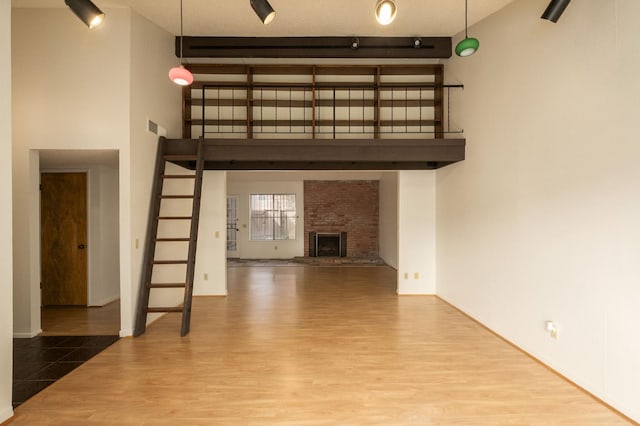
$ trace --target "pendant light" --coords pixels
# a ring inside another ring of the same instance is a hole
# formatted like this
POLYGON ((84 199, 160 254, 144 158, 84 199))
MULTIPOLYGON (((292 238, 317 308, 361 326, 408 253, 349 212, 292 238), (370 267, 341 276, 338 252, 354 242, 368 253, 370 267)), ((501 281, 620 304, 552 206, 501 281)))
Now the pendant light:
POLYGON ((382 25, 387 25, 391 23, 395 19, 397 12, 397 8, 396 4, 394 0, 378 0, 375 7, 375 16, 378 22, 382 25))
POLYGON ((469 56, 473 54, 478 50, 479 46, 479 40, 472 37, 468 37, 468 21, 467 23, 468 15, 468 0, 465 0, 465 38, 456 45, 455 52, 458 56, 463 57, 469 56))
POLYGON ((191 72, 185 68, 182 63, 183 53, 183 4, 182 0, 180 0, 180 62, 180 66, 171 68, 169 72, 169 78, 175 83, 181 86, 187 86, 193 83, 193 76, 191 72))
POLYGON ((105 14, 93 3, 89 0, 65 0, 65 4, 71 9, 73 13, 91 29, 99 25, 103 22, 105 14))

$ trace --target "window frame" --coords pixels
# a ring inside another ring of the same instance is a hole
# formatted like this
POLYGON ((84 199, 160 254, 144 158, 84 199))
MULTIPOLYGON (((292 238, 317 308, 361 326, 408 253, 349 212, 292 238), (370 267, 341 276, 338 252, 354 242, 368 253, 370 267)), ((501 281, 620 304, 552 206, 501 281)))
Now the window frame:
POLYGON ((297 193, 251 193, 249 197, 249 240, 253 242, 294 241, 297 239, 297 224, 298 216, 297 193), (254 216, 254 211, 261 211, 266 212, 265 216, 262 220, 271 220, 271 235, 262 234, 263 238, 257 238, 259 235, 254 235, 255 227, 254 220, 260 220, 260 218, 254 216), (258 196, 263 197, 271 197, 270 208, 266 208, 262 210, 254 210, 254 197, 258 196), (281 209, 274 208, 278 204, 275 198, 279 196, 284 197, 293 197, 288 202, 285 198, 280 203, 293 203, 293 210, 281 209), (284 233, 282 232, 283 226, 281 222, 278 226, 275 222, 284 220, 287 225, 284 233), (277 238, 285 234, 287 238, 277 238), (280 230, 280 232, 275 231, 280 230))

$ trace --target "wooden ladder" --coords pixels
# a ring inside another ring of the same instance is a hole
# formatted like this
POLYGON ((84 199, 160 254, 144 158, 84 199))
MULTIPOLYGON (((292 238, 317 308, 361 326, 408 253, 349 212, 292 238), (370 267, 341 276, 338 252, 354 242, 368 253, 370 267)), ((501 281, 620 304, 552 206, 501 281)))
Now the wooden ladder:
POLYGON ((194 275, 202 182, 204 166, 202 139, 198 139, 196 155, 167 155, 165 138, 161 137, 158 143, 156 162, 148 224, 144 257, 142 279, 139 292, 134 336, 139 336, 145 332, 148 313, 182 312, 181 337, 189 333, 192 301, 194 275), (182 306, 166 307, 149 307, 150 290, 155 289, 170 289, 172 288, 184 288, 184 298, 182 306), (154 268, 159 265, 186 265, 185 282, 163 283, 152 283, 154 268), (157 244, 172 244, 188 242, 188 249, 186 259, 172 260, 161 260, 155 259, 157 244), (190 228, 189 237, 177 237, 167 238, 158 236, 158 226, 161 221, 190 221, 190 228), (161 208, 164 200, 179 199, 192 200, 192 216, 161 216, 161 208), (165 181, 175 179, 194 179, 193 194, 171 195, 164 195, 163 190, 165 181), (171 161, 195 161, 195 174, 165 174, 166 163, 171 161))

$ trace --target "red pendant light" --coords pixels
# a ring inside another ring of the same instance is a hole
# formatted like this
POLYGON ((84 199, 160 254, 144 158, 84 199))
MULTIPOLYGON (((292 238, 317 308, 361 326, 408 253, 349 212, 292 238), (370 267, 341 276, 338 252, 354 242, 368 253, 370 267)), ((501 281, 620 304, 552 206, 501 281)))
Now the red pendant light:
POLYGON ((182 63, 183 51, 183 4, 182 0, 180 0, 180 62, 180 66, 174 67, 169 71, 169 78, 176 84, 182 86, 187 86, 192 84, 194 79, 192 74, 189 70, 184 67, 182 63))

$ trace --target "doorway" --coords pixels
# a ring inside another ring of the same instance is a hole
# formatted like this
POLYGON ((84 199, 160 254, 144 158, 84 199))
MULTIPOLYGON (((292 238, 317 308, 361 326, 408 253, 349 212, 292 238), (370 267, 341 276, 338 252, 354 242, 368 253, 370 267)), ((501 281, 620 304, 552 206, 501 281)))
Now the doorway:
POLYGON ((41 298, 43 306, 87 306, 87 172, 76 173, 41 173, 40 197, 41 201, 41 298))
POLYGON ((40 307, 39 333, 43 335, 117 335, 120 331, 120 260, 119 217, 119 153, 114 150, 40 150, 39 155, 39 178, 40 190, 33 194, 40 199, 39 263, 41 290, 38 300, 40 307))

